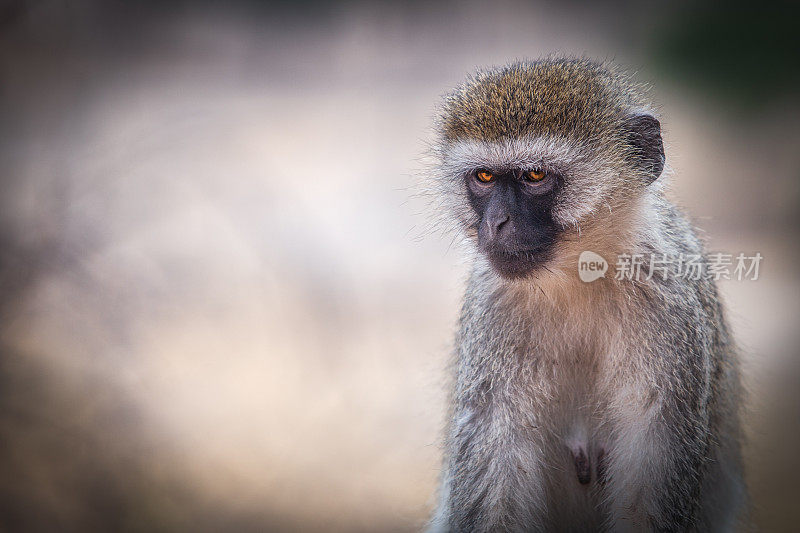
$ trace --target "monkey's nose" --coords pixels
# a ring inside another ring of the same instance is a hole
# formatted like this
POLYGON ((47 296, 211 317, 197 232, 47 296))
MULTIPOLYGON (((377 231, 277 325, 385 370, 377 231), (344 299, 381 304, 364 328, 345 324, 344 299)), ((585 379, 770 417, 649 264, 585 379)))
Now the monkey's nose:
POLYGON ((500 232, 502 227, 510 220, 510 216, 506 214, 488 217, 486 221, 490 236, 493 238, 500 232))

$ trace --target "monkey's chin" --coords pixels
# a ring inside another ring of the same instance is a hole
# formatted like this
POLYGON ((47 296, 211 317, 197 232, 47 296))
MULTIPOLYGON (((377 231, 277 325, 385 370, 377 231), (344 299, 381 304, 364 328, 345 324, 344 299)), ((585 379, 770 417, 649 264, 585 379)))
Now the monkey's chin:
POLYGON ((531 251, 512 252, 500 251, 491 251, 486 254, 492 267, 498 274, 501 278, 509 280, 518 280, 528 277, 544 266, 551 256, 547 251, 541 250, 533 250, 531 251))

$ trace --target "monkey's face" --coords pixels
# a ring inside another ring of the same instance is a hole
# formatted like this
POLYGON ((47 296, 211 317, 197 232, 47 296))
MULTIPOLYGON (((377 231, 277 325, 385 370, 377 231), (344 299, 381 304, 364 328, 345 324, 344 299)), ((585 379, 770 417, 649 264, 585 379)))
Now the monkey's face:
POLYGON ((634 206, 652 181, 660 174, 663 166, 663 150, 657 121, 651 116, 636 115, 624 122, 619 137, 625 140, 621 148, 598 147, 594 144, 556 136, 531 136, 488 141, 464 138, 440 146, 440 161, 437 172, 440 194, 451 220, 463 228, 466 236, 487 259, 495 272, 505 279, 523 278, 541 271, 563 270, 581 252, 576 247, 608 244, 623 234, 613 222, 634 206), (601 239, 602 243, 594 243, 593 238, 601 239))
POLYGON ((599 151, 562 137, 548 136, 528 136, 491 142, 474 139, 463 139, 441 145, 437 170, 438 197, 446 209, 442 211, 449 222, 458 224, 471 248, 486 258, 493 271, 504 279, 512 280, 559 270, 571 260, 572 244, 594 219, 614 209, 615 198, 624 198, 625 183, 620 183, 621 173, 615 169, 613 162, 599 151))
POLYGON ((439 142, 435 145, 437 190, 449 222, 456 222, 501 277, 508 279, 525 277, 541 269, 562 270, 577 257, 579 246, 615 246, 625 236, 626 212, 635 221, 636 207, 650 184, 661 174, 665 163, 659 123, 636 87, 625 76, 589 60, 544 60, 535 62, 522 62, 476 74, 446 97, 439 121, 439 142))
POLYGON ((512 279, 525 276, 550 258, 558 232, 558 226, 552 215, 553 204, 561 178, 555 172, 539 168, 523 169, 504 169, 480 168, 467 173, 465 177, 467 195, 478 219, 477 230, 478 247, 487 257, 494 268, 501 276, 512 279))

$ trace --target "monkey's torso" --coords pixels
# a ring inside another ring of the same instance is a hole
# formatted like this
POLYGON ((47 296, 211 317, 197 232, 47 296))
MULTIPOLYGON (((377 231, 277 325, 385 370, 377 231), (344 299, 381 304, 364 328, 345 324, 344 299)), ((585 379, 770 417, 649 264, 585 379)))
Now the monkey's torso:
MULTIPOLYGON (((544 275, 525 283, 502 283, 485 261, 477 260, 469 282, 457 340, 457 370, 442 499, 434 529, 457 531, 730 530, 744 494, 741 484, 738 443, 738 372, 714 285, 710 280, 663 279, 659 274, 638 283, 605 279, 583 284, 576 276, 544 275)), ((666 201, 658 206, 669 217, 664 227, 651 228, 653 241, 637 243, 640 253, 703 253, 689 226, 666 201)))

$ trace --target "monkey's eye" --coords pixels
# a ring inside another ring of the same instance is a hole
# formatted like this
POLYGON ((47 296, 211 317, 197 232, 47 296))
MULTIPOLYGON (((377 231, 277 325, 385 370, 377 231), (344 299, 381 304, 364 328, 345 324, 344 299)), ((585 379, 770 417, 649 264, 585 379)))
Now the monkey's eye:
POLYGON ((537 169, 535 170, 528 171, 523 175, 529 180, 534 182, 538 182, 542 180, 546 177, 546 171, 537 169))
POLYGON ((476 172, 476 176, 478 180, 484 183, 488 183, 494 180, 494 175, 490 172, 483 170, 476 172))

